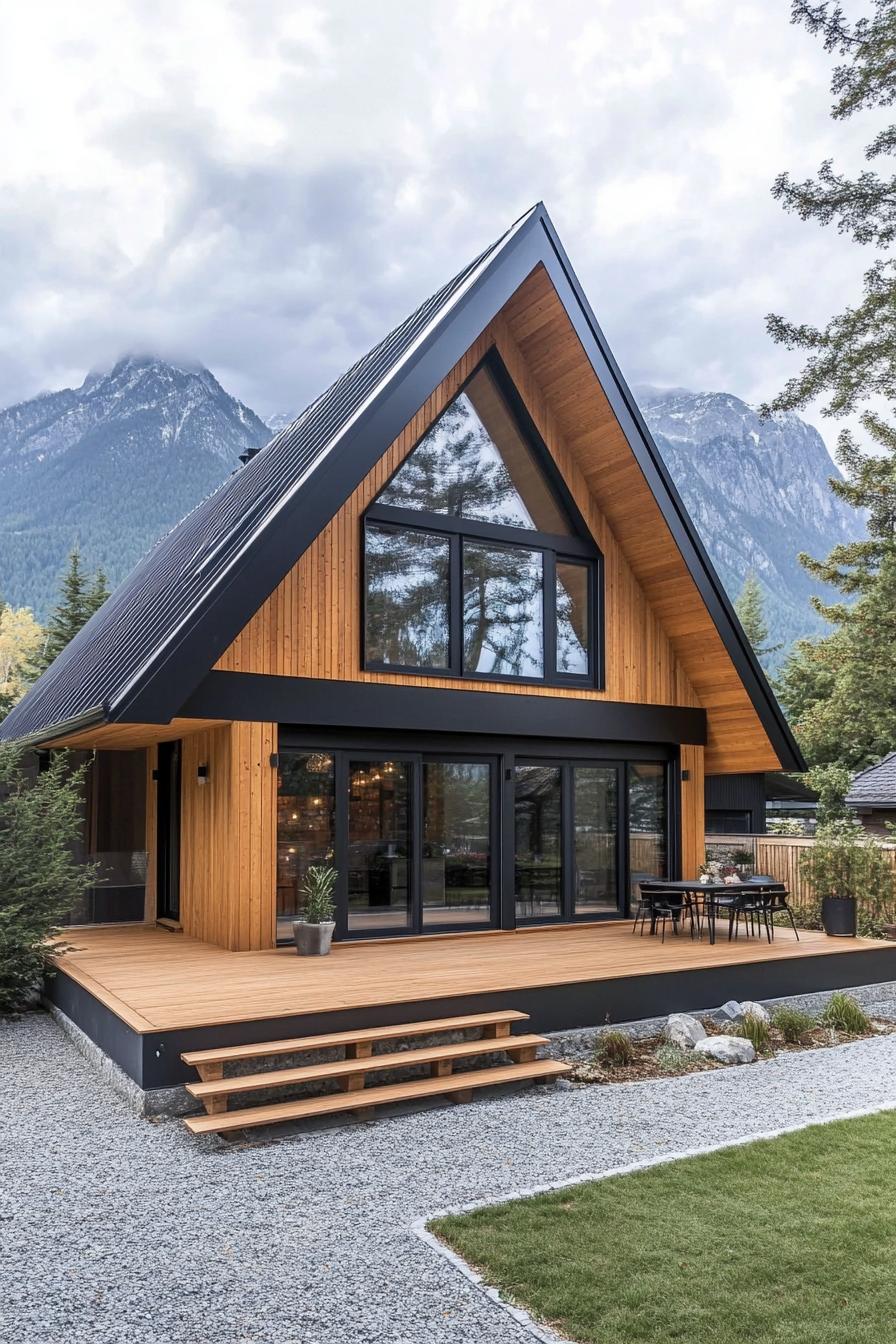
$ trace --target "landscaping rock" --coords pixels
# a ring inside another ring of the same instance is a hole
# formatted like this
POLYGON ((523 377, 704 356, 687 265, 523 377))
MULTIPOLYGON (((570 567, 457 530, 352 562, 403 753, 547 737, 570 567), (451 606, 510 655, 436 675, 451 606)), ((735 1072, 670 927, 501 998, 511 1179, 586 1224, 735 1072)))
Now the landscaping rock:
POLYGON ((691 1015, 683 1013, 673 1013, 668 1018, 663 1029, 663 1038, 671 1044, 683 1049, 693 1049, 707 1034, 701 1023, 691 1015))
POLYGON ((743 1008, 739 1001, 731 1000, 721 1006, 713 1015, 718 1020, 723 1022, 727 1021, 735 1023, 742 1021, 743 1015, 743 1008))
POLYGON ((704 1055, 724 1064, 744 1064, 753 1062, 756 1057, 754 1048, 748 1039, 727 1035, 707 1036, 694 1047, 698 1054, 704 1055))
POLYGON ((753 1001, 743 1001, 741 1004, 742 1016, 741 1020, 748 1015, 768 1024, 771 1020, 770 1014, 763 1005, 753 1001))

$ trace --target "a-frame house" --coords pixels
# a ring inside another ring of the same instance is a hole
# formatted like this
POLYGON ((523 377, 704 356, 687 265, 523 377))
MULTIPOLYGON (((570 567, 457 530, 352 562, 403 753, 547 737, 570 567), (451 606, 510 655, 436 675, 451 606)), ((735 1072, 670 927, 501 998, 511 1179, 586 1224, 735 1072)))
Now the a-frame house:
MULTIPOLYGON (((561 925, 567 930, 621 919, 639 876, 694 876, 704 854, 704 775, 803 769, 798 748, 595 319, 544 207, 539 204, 382 341, 157 544, 0 727, 1 737, 95 752, 89 814, 95 851, 114 856, 112 878, 87 916, 177 928, 210 951, 272 950, 300 909, 300 882, 309 864, 327 862, 338 869, 336 946, 327 974, 354 940, 388 940, 390 961, 419 947, 419 937, 561 925)), ((155 931, 141 954, 151 959, 162 935, 155 931)))

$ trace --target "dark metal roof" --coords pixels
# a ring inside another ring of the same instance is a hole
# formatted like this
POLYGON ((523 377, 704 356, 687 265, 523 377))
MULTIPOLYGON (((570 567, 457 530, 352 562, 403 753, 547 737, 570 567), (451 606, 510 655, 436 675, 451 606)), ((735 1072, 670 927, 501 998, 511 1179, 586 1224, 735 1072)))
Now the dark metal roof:
POLYGON ((537 265, 547 271, 784 769, 806 769, 799 749, 593 314, 543 205, 538 204, 348 371, 273 440, 156 545, 0 726, 0 738, 46 739, 98 721, 165 723, 175 716, 222 653, 436 387, 537 265))
MULTIPOLYGON (((157 543, 0 725, 0 739, 16 739, 47 732, 73 719, 89 722, 115 718, 134 682, 198 610, 259 527, 270 518, 324 456, 337 433, 348 422, 386 374, 393 373, 417 340, 445 309, 464 284, 516 228, 516 224, 348 370, 271 441, 157 543)), ((173 709, 161 721, 173 716, 192 687, 186 687, 183 694, 175 694, 173 709)), ((211 656, 203 672, 218 658, 220 649, 211 656)))
POLYGON ((854 807, 871 806, 886 808, 896 808, 896 750, 885 756, 880 762, 856 774, 846 796, 846 803, 854 807))

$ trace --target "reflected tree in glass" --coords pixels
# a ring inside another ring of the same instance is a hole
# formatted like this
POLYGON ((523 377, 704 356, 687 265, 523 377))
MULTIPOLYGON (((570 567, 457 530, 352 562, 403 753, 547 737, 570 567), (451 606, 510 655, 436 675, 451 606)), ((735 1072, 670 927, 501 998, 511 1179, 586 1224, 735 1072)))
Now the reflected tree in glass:
POLYGON ((463 628, 464 667, 467 672, 539 678, 544 674, 543 621, 543 560, 540 552, 468 541, 463 544, 463 628))
POLYGON ((378 497, 379 504, 451 515, 455 517, 559 534, 569 533, 569 523, 491 374, 481 368, 433 425, 378 497))
POLYGON ((557 672, 569 675, 587 675, 589 668, 589 570, 587 566, 565 561, 557 561, 556 569, 557 672))
POLYGON ((408 529, 368 523, 366 529, 366 656, 369 661, 401 666, 443 668, 449 665, 449 542, 446 538, 408 529))

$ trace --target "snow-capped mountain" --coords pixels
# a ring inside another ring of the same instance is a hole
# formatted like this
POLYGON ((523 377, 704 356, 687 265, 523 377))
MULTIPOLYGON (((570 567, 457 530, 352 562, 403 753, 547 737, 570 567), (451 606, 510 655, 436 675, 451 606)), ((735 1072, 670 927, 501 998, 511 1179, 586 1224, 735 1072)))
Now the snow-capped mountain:
MULTIPOLYGON (((15 605, 27 604, 46 616, 69 550, 77 541, 88 569, 102 564, 114 585, 152 544, 239 465, 240 454, 264 444, 293 418, 287 411, 262 421, 252 410, 230 396, 206 368, 144 356, 127 356, 108 371, 90 374, 80 387, 44 394, 0 412, 0 596, 15 605)), ((765 586, 772 641, 786 643, 821 626, 807 599, 817 588, 795 558, 800 550, 824 556, 834 544, 861 534, 861 519, 828 491, 827 479, 837 471, 818 432, 793 414, 762 421, 753 409, 733 395, 639 388, 635 392, 661 451, 732 598, 736 597, 750 568, 765 586)))
POLYGON ((73 544, 79 544, 86 567, 104 566, 112 582, 122 578, 152 543, 238 466, 240 453, 268 442, 272 433, 253 411, 226 393, 211 373, 199 365, 169 363, 154 356, 131 355, 119 360, 111 370, 91 373, 79 388, 47 393, 0 412, 0 596, 12 604, 30 604, 43 616, 52 602, 59 573, 73 544))
POLYGON ((800 565, 796 557, 801 550, 823 558, 835 544, 863 535, 862 521, 857 512, 831 494, 827 479, 839 474, 818 431, 791 412, 762 420, 754 409, 732 394, 637 388, 636 396, 663 456, 730 595, 736 597, 750 568, 754 570, 765 590, 767 615, 773 642, 788 644, 802 635, 815 633, 824 625, 809 605, 809 594, 824 592, 800 565))

